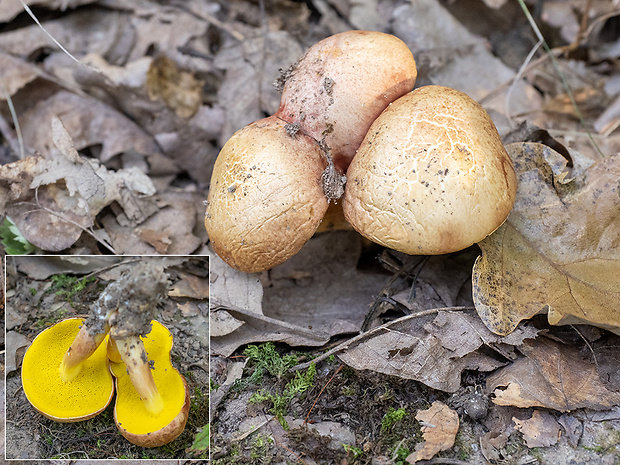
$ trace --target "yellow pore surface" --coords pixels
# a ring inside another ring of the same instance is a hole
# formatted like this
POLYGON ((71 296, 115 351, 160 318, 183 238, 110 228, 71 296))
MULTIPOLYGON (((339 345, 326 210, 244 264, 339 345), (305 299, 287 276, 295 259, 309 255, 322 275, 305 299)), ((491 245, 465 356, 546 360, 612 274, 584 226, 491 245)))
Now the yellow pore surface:
POLYGON ((106 344, 101 344, 93 354, 85 361, 79 374, 72 382, 64 383, 60 377, 60 365, 64 355, 77 335, 84 320, 79 317, 64 320, 45 330, 37 336, 25 354, 22 365, 22 383, 27 399, 35 408, 48 417, 60 421, 76 421, 90 417, 103 410, 109 403, 113 394, 113 380, 107 364, 106 344))
POLYGON ((156 385, 163 399, 164 405, 163 411, 157 415, 151 414, 146 408, 144 403, 136 391, 127 373, 124 363, 111 363, 112 370, 116 378, 117 392, 115 411, 117 421, 120 427, 133 434, 145 434, 157 431, 168 425, 180 413, 185 401, 185 388, 181 377, 177 370, 171 365, 170 354, 173 343, 173 337, 166 327, 153 319, 151 332, 144 337, 141 337, 149 360, 155 361, 151 371, 156 385))

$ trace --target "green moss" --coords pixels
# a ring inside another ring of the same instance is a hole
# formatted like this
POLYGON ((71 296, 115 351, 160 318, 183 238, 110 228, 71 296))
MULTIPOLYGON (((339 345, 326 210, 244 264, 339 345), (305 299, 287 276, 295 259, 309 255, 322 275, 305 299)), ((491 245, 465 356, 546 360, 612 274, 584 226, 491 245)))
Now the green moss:
POLYGON ((279 379, 286 375, 290 368, 298 364, 298 357, 294 355, 281 355, 277 352, 273 343, 270 342, 259 345, 249 345, 243 353, 247 358, 247 366, 254 369, 248 380, 251 383, 257 384, 262 380, 264 375, 268 374, 279 379))
POLYGON ((289 430, 288 424, 284 418, 288 411, 291 401, 296 397, 307 391, 313 384, 316 373, 315 365, 311 364, 309 368, 304 372, 296 372, 294 377, 284 388, 282 393, 272 393, 263 389, 252 395, 249 402, 258 403, 266 402, 273 404, 269 411, 276 417, 284 429, 289 430))
POLYGON ((266 464, 271 463, 271 459, 268 455, 268 453, 273 447, 274 440, 271 436, 256 434, 253 439, 250 450, 250 458, 257 463, 266 464))
POLYGON ((349 458, 357 459, 363 456, 364 453, 362 449, 348 444, 343 444, 343 448, 344 448, 349 458))
POLYGON ((401 421, 408 414, 404 408, 395 409, 391 406, 388 411, 384 416, 381 423, 381 432, 384 433, 392 430, 393 427, 396 423, 401 421))
POLYGON ((92 276, 88 277, 82 277, 72 276, 65 274, 51 275, 52 285, 48 292, 54 292, 58 296, 63 298, 69 302, 72 302, 74 297, 85 290, 89 284, 96 282, 96 277, 92 276))

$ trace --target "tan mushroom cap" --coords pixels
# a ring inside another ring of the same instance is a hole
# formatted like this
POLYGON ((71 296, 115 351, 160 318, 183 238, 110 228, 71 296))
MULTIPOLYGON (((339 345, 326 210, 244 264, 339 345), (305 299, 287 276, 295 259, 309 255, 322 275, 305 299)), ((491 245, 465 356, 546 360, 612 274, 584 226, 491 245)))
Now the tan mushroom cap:
POLYGON ((60 365, 67 350, 71 345, 84 323, 83 318, 68 318, 39 333, 26 352, 22 365, 22 383, 25 395, 34 408, 48 418, 60 422, 73 422, 85 420, 93 417, 105 409, 113 397, 114 389, 113 379, 107 362, 106 345, 102 344, 83 362, 81 371, 72 381, 64 383, 60 375, 60 365))
POLYGON ((231 266, 242 271, 255 272, 269 269, 283 262, 296 253, 315 232, 328 206, 321 182, 321 175, 327 163, 316 141, 294 130, 277 117, 272 116, 253 123, 236 132, 223 147, 215 163, 207 201, 205 225, 211 243, 216 253, 231 266))
POLYGON ((517 182, 512 162, 503 146, 499 135, 490 117, 482 107, 464 93, 442 86, 426 86, 415 90, 392 103, 371 126, 348 170, 343 208, 346 218, 356 230, 371 240, 391 248, 410 254, 428 255, 449 253, 463 249, 483 239, 503 223, 511 210, 515 200, 517 182))
POLYGON ((376 31, 351 30, 330 36, 313 45, 294 66, 286 80, 282 94, 280 107, 276 115, 290 123, 299 123, 301 131, 319 141, 323 140, 330 149, 336 168, 344 173, 372 122, 390 103, 413 89, 417 75, 416 63, 410 50, 403 41, 392 35, 376 31))
POLYGON ((189 390, 185 379, 173 366, 170 359, 170 354, 173 344, 173 337, 166 327, 153 319, 151 332, 141 339, 149 359, 153 361, 152 375, 163 400, 164 406, 163 411, 158 414, 151 413, 148 409, 133 385, 125 367, 124 363, 110 363, 116 382, 117 396, 114 411, 115 422, 122 435, 131 442, 142 447, 156 447, 169 443, 182 433, 188 418, 190 405, 189 390))

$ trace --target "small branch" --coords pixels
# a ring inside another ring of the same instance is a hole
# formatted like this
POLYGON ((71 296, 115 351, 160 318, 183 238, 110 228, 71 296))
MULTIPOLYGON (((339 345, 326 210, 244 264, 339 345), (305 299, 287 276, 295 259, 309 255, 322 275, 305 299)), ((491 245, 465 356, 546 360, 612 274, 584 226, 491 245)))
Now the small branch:
POLYGON ((470 462, 468 462, 456 459, 444 458, 434 458, 434 459, 415 462, 419 465, 470 465, 470 462))
MULTIPOLYGON (((38 198, 38 186, 35 190, 35 203, 33 204, 29 202, 20 202, 20 204, 28 205, 30 204, 36 206, 40 210, 45 212, 77 227, 91 236, 98 242, 108 249, 112 254, 117 255, 113 247, 105 241, 97 236, 94 232, 87 228, 72 220, 65 217, 61 214, 41 205, 38 198)), ((33 212, 38 210, 32 210, 33 212)))
POLYGON ((332 355, 347 349, 353 344, 357 343, 383 330, 389 331, 391 326, 413 319, 439 313, 443 311, 462 311, 475 309, 475 307, 465 306, 460 306, 458 307, 451 307, 435 308, 404 316, 368 331, 360 334, 342 343, 330 350, 315 358, 311 361, 297 365, 291 368, 290 371, 296 371, 308 368, 312 362, 316 364, 332 355))
POLYGON ((308 419, 311 412, 322 394, 327 387, 341 370, 342 370, 343 366, 344 365, 340 365, 336 371, 330 378, 320 391, 307 414, 303 425, 306 426, 308 422, 308 419))

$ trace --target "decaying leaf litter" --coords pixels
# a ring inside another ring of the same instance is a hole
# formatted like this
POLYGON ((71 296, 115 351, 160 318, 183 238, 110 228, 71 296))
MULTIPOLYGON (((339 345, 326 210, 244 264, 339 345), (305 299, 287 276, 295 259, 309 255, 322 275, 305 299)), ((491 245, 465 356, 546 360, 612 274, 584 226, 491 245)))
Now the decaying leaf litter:
POLYGON ((12 439, 7 442, 7 458, 23 459, 36 457, 89 458, 163 458, 201 456, 200 450, 190 451, 196 431, 207 423, 207 393, 203 387, 207 384, 208 308, 208 277, 205 273, 205 259, 200 257, 151 257, 163 266, 171 280, 171 286, 166 300, 157 312, 157 319, 170 329, 174 338, 172 362, 186 378, 191 394, 190 414, 185 430, 178 439, 165 446, 150 450, 135 446, 119 435, 114 424, 112 405, 93 419, 75 423, 58 423, 48 420, 37 413, 25 398, 21 385, 19 369, 23 355, 33 338, 43 330, 64 319, 89 314, 93 305, 108 283, 118 280, 122 273, 149 257, 75 256, 12 256, 8 258, 7 293, 7 436, 12 439))
MULTIPOLYGON (((419 84, 438 83, 461 89, 485 105, 503 135, 523 120, 547 129, 570 151, 571 158, 584 157, 585 165, 600 161, 550 60, 541 54, 530 63, 525 60, 536 39, 517 8, 509 3, 455 2, 371 2, 360 4, 318 1, 302 4, 284 1, 264 6, 240 1, 229 4, 195 2, 166 6, 143 2, 132 9, 109 2, 84 2, 84 6, 59 12, 57 3, 38 3, 47 30, 91 68, 74 64, 16 7, 3 8, 5 24, 17 25, 2 31, 2 56, 11 72, 5 85, 17 112, 27 146, 43 154, 42 170, 30 172, 32 160, 2 167, 5 209, 34 217, 24 235, 41 241, 42 250, 75 252, 182 253, 203 252, 202 207, 212 162, 219 148, 236 129, 277 109, 280 97, 271 84, 279 71, 295 61, 308 46, 329 34, 353 28, 385 30, 402 38, 412 50, 420 68, 419 84), (63 127, 78 151, 78 159, 63 140, 63 127), (523 63, 525 80, 512 81, 523 63), (70 197, 72 181, 83 189, 70 197), (97 186, 118 185, 104 194, 97 186), (56 114, 63 125, 51 128, 56 114)), ((306 461, 340 431, 348 450, 335 442, 318 461, 356 455, 360 463, 383 456, 403 437, 377 440, 381 419, 389 407, 409 406, 412 411, 426 409, 438 395, 446 402, 452 397, 439 391, 425 391, 426 405, 412 403, 410 396, 420 390, 414 381, 393 381, 404 375, 401 366, 434 380, 439 363, 414 366, 437 349, 456 394, 451 405, 467 420, 467 412, 485 412, 484 372, 506 363, 496 374, 529 360, 546 382, 558 376, 536 366, 536 349, 528 351, 524 343, 552 335, 555 343, 575 347, 578 352, 561 366, 589 359, 602 380, 612 381, 614 336, 585 325, 575 331, 546 327, 541 316, 524 325, 511 342, 471 323, 481 343, 470 345, 470 332, 457 333, 464 319, 480 323, 473 311, 460 309, 397 322, 399 332, 384 318, 401 316, 405 312, 472 305, 469 276, 477 251, 428 259, 406 257, 368 245, 351 231, 318 235, 297 258, 261 276, 243 275, 214 262, 213 295, 217 307, 232 310, 215 312, 212 353, 229 356, 247 344, 274 340, 292 345, 321 347, 361 330, 369 307, 375 311, 370 327, 388 324, 339 354, 393 377, 342 370, 321 394, 315 387, 289 411, 304 419, 316 398, 317 404, 350 395, 331 410, 312 409, 317 429, 333 418, 332 430, 297 430, 295 435, 270 426, 276 441, 269 449, 287 457, 283 444, 304 452, 306 461), (374 388, 378 398, 365 400, 376 408, 359 408, 372 420, 365 430, 353 427, 361 420, 342 417, 342 409, 352 413, 364 402, 341 381, 344 375, 374 388), (393 386, 397 396, 391 400, 387 385, 393 386), (317 447, 300 449, 305 441, 317 447)), ((557 60, 601 152, 612 168, 617 147, 617 37, 609 2, 591 2, 585 34, 575 43, 585 6, 544 2, 536 17, 552 46, 579 45, 557 60), (585 50, 590 54, 583 60, 576 52, 585 50)), ((610 213, 608 227, 589 221, 588 248, 568 249, 596 259, 593 266, 575 270, 543 251, 534 255, 551 265, 557 280, 576 277, 585 300, 612 299, 617 283, 602 261, 600 251, 612 252, 618 221, 606 200, 600 202, 610 213)), ((559 417, 564 433, 582 447, 568 451, 580 460, 613 454, 614 409, 597 414, 586 411, 570 412, 559 417), (607 418, 607 443, 593 439, 591 420, 607 418)), ((483 422, 471 423, 486 459, 504 459, 521 432, 532 430, 511 419, 538 424, 529 407, 510 411, 491 404, 483 422)), ((584 192, 582 175, 575 169, 564 174, 560 158, 533 147, 536 170, 560 200, 584 192)), ((270 409, 251 406, 243 395, 217 391, 214 430, 215 448, 222 445, 222 434, 236 427, 239 419, 270 409)), ((7 107, 3 107, 3 136, 16 153, 20 152, 7 107)), ((505 312, 515 298, 514 292, 504 292, 484 305, 505 312)), ((325 384, 337 368, 326 361, 314 384, 325 384)), ((564 309, 571 304, 542 297, 533 304, 564 309)), ((515 141, 550 142, 541 132, 529 132, 515 141)), ((504 374, 503 393, 525 388, 504 374)), ((517 247, 526 235, 516 227, 508 244, 517 247)), ((242 444, 243 451, 261 445, 251 433, 242 444)), ((474 460, 483 460, 471 447, 456 444, 474 460)), ((617 393, 617 385, 602 384, 605 390, 617 393)), ((398 427, 417 425, 405 417, 398 427)), ((229 362, 214 357, 214 368, 229 362)), ((618 260, 610 252, 602 257, 609 262, 618 260)), ((489 244, 484 252, 489 256, 497 245, 489 244)), ((461 421, 461 435, 468 429, 467 421, 461 421)), ((523 224, 513 217, 506 226, 523 224)), ((413 451, 416 440, 402 446, 413 451)), ((538 312, 526 311, 523 320, 538 312)), ((476 272, 486 271, 480 262, 476 272)))

